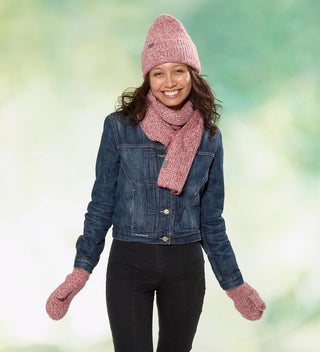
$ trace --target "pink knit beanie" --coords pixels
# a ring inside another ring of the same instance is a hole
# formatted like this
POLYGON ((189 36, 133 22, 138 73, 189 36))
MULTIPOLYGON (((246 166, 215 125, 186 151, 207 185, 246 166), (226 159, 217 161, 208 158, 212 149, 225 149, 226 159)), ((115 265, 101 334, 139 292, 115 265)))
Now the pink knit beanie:
POLYGON ((200 74, 201 67, 196 47, 181 22, 172 16, 164 14, 158 17, 154 22, 149 30, 141 57, 141 61, 143 76, 145 78, 148 72, 155 66, 165 63, 172 62, 183 63, 188 65, 195 69, 200 74))

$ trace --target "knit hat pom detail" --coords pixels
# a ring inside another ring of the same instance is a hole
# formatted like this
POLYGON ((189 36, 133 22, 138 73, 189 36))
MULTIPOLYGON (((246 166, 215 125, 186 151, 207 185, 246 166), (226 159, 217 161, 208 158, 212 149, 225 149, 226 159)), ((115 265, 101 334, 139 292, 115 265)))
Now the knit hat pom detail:
POLYGON ((172 16, 165 14, 157 18, 149 29, 141 57, 141 62, 143 77, 145 78, 148 72, 155 66, 165 63, 182 63, 190 66, 200 73, 201 67, 196 47, 182 24, 179 20, 172 16))

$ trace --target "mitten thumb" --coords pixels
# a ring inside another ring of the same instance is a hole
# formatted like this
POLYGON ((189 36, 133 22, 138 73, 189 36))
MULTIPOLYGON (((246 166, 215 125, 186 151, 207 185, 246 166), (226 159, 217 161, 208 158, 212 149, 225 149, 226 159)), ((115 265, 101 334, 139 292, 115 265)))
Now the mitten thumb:
POLYGON ((253 294, 250 295, 250 298, 253 303, 257 309, 258 310, 263 312, 266 308, 266 304, 264 302, 260 297, 258 293, 254 290, 253 294))
POLYGON ((78 268, 74 268, 73 272, 67 276, 65 280, 56 290, 52 292, 48 299, 46 303, 46 310, 50 318, 54 320, 58 320, 62 318, 66 313, 74 296, 83 288, 90 275, 87 271, 78 268))
POLYGON ((265 303, 263 301, 260 297, 257 291, 252 288, 249 284, 243 283, 242 285, 236 288, 232 289, 226 291, 227 295, 233 300, 236 308, 241 314, 245 318, 252 321, 257 320, 261 318, 266 307, 265 303))

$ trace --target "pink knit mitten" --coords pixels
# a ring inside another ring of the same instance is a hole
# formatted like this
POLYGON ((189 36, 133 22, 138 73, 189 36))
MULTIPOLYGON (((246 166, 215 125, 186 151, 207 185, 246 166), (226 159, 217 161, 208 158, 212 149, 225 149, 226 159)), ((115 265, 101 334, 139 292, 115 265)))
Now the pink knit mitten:
POLYGON ((249 284, 243 283, 242 285, 236 288, 232 289, 226 291, 227 295, 233 300, 236 308, 242 315, 245 318, 252 321, 257 320, 261 318, 263 314, 263 312, 266 308, 265 304, 260 297, 257 291, 252 288, 249 284))
POLYGON ((74 268, 73 272, 67 276, 65 280, 56 290, 52 292, 48 299, 46 303, 46 310, 49 316, 54 320, 58 320, 62 318, 66 313, 72 300, 77 293, 84 287, 90 275, 87 271, 79 268, 74 268))

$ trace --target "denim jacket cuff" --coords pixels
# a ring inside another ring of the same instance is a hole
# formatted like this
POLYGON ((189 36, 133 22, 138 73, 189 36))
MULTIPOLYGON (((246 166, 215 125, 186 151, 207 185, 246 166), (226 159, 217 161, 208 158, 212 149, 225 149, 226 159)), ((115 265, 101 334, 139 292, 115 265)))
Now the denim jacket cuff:
POLYGON ((244 283, 244 281, 241 272, 239 271, 233 275, 219 282, 219 283, 223 290, 227 290, 235 288, 239 286, 244 283))
POLYGON ((74 263, 74 267, 76 268, 80 268, 90 273, 91 274, 93 270, 94 266, 87 258, 81 257, 76 257, 74 263))

